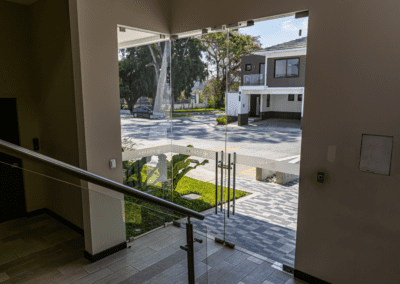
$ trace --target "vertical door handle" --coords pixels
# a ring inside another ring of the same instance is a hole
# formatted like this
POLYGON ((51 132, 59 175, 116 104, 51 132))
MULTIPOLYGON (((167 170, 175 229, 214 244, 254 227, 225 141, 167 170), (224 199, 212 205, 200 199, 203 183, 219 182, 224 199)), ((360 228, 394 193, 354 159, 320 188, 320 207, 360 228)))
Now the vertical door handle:
POLYGON ((231 161, 231 155, 229 152, 228 157, 228 182, 227 180, 228 186, 228 209, 227 216, 229 219, 230 215, 230 177, 231 161))

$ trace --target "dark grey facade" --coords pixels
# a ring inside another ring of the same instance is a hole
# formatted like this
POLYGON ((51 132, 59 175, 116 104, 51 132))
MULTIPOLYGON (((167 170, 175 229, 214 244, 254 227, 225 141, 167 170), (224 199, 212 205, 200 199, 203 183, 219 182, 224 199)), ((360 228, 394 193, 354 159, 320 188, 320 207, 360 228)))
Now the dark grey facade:
POLYGON ((304 87, 305 83, 305 73, 306 61, 306 57, 305 55, 303 56, 286 57, 272 58, 268 58, 267 65, 267 86, 270 87, 304 87), (300 58, 300 62, 299 77, 285 78, 275 78, 275 60, 278 59, 287 59, 296 58, 300 58))
POLYGON ((256 55, 247 55, 249 56, 245 56, 241 57, 241 78, 242 86, 244 81, 243 76, 246 75, 260 74, 260 65, 261 63, 265 63, 265 58, 264 56, 256 55), (251 71, 246 71, 246 65, 249 64, 251 65, 251 71))

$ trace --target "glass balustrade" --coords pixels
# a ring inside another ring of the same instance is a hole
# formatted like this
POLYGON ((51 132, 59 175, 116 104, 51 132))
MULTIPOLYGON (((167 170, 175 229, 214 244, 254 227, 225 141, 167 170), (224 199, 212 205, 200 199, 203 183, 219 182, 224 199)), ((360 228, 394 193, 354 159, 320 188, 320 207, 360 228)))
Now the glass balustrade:
POLYGON ((265 84, 264 79, 264 74, 253 74, 251 75, 243 75, 243 86, 262 86, 265 84))

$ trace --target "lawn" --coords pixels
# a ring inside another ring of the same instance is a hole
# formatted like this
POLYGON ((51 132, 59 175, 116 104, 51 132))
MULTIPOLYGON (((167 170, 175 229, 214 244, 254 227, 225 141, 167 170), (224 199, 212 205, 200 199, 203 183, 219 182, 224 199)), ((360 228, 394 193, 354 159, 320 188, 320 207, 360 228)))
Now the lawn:
POLYGON ((217 109, 211 108, 198 108, 196 109, 188 109, 174 110, 173 113, 178 112, 176 113, 183 112, 196 112, 209 111, 213 111, 217 109))
MULTIPOLYGON (((194 115, 192 114, 177 114, 173 113, 172 116, 173 118, 180 117, 194 117, 194 115)), ((166 116, 169 118, 170 116, 171 115, 166 116)))
MULTIPOLYGON (((183 177, 180 181, 175 191, 162 190, 159 186, 147 186, 138 189, 145 191, 152 190, 151 194, 158 197, 163 198, 174 203, 199 212, 215 207, 215 184, 199 181, 195 179, 187 177, 183 177), (201 195, 201 198, 194 200, 186 200, 180 196, 188 194, 190 193, 195 193, 201 195)), ((131 237, 135 237, 156 228, 162 226, 165 222, 169 222, 183 217, 158 206, 143 202, 130 196, 125 196, 125 210, 126 230, 127 238, 131 237), (159 211, 165 212, 164 214, 159 211), (140 231, 135 230, 140 229, 140 231)), ((236 199, 250 194, 236 189, 236 199)), ((142 181, 146 179, 145 174, 149 169, 149 167, 145 167, 142 172, 142 181)), ((233 191, 231 188, 230 192, 231 200, 233 199, 233 191)), ((221 202, 221 196, 218 196, 218 202, 221 202)), ((218 192, 220 193, 221 188, 219 185, 218 192)), ((226 193, 227 194, 226 188, 224 188, 226 193)))

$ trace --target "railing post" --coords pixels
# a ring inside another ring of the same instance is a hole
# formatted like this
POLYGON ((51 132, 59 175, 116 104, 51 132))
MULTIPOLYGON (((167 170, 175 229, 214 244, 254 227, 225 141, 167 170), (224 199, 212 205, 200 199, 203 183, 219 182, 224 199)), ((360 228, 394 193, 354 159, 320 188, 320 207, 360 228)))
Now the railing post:
POLYGON ((193 229, 193 225, 194 224, 190 223, 190 218, 188 218, 188 222, 186 225, 187 246, 188 248, 187 254, 188 274, 188 283, 191 284, 195 284, 195 276, 194 257, 194 248, 193 229))

